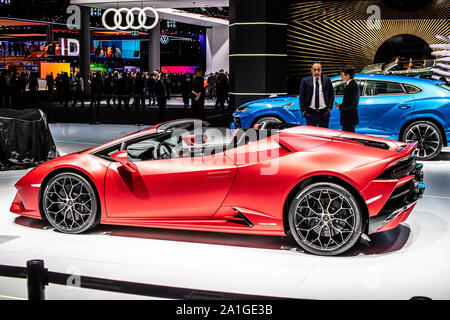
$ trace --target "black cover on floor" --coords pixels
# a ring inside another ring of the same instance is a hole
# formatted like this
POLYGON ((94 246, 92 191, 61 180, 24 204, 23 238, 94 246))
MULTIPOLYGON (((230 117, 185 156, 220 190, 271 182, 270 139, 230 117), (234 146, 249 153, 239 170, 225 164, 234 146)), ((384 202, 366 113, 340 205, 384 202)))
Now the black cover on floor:
POLYGON ((12 170, 23 169, 36 166, 41 163, 59 156, 53 139, 47 123, 46 115, 40 109, 9 110, 5 109, 0 109, 0 170, 12 170))

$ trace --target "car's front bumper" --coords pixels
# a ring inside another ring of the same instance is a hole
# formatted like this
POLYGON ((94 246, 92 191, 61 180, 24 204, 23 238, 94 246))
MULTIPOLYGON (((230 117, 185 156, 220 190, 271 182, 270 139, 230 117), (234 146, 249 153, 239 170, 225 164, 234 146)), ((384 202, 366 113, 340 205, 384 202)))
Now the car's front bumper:
POLYGON ((38 202, 38 198, 39 190, 38 188, 29 188, 29 190, 22 190, 17 192, 13 201, 10 208, 10 212, 21 215, 34 218, 41 219, 38 202))
POLYGON ((240 117, 233 115, 233 119, 230 127, 232 129, 237 129, 242 128, 240 117))

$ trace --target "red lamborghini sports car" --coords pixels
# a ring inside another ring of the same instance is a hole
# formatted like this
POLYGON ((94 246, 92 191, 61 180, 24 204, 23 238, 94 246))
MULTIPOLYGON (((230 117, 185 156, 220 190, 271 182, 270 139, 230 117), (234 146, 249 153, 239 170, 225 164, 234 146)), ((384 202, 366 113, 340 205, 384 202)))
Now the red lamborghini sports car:
POLYGON ((17 193, 11 207, 11 212, 29 217, 46 220, 57 230, 66 233, 82 233, 100 224, 281 236, 291 234, 301 248, 311 253, 323 255, 337 255, 351 248, 361 236, 392 229, 407 218, 424 191, 422 165, 416 163, 415 154, 417 143, 402 143, 363 135, 313 127, 280 125, 271 129, 223 129, 198 126, 200 120, 184 119, 164 123, 91 149, 63 156, 40 165, 32 170, 16 183, 17 193))

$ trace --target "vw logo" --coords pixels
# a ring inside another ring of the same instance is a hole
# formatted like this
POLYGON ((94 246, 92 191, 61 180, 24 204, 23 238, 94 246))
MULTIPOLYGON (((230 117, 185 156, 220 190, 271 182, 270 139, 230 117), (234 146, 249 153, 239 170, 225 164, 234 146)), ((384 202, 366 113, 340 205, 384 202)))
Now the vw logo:
POLYGON ((160 43, 165 45, 169 43, 169 37, 166 35, 161 35, 160 38, 160 43))
POLYGON ((159 15, 157 11, 153 8, 149 7, 141 8, 135 7, 130 9, 126 8, 121 8, 117 9, 113 8, 110 8, 105 11, 102 16, 102 22, 104 27, 109 30, 125 30, 130 29, 137 30, 141 28, 148 30, 152 29, 158 25, 159 21, 159 15), (155 20, 152 25, 148 26, 145 24, 147 19, 146 11, 152 11, 155 17, 155 20), (106 22, 106 16, 114 11, 114 26, 109 26, 106 22), (122 27, 122 13, 126 13, 126 25, 122 27), (139 23, 136 27, 134 24, 134 13, 138 13, 138 21, 139 23))

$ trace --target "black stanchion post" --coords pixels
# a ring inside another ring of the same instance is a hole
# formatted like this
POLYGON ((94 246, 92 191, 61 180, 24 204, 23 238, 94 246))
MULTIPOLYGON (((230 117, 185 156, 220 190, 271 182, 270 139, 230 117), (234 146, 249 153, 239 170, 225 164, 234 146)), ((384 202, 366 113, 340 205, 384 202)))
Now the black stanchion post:
POLYGON ((45 300, 45 286, 48 285, 47 276, 47 272, 48 270, 44 268, 44 260, 31 260, 27 262, 27 278, 28 300, 45 300))

